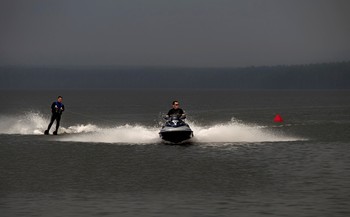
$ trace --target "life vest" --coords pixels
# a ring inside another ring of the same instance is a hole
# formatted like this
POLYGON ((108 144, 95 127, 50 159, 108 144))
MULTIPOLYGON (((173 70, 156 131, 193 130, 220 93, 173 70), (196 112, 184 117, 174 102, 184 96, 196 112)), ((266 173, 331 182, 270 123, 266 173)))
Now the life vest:
POLYGON ((52 113, 55 114, 62 114, 62 112, 61 108, 65 106, 61 103, 57 101, 52 104, 55 106, 52 106, 52 113))
POLYGON ((63 107, 63 104, 57 101, 56 100, 55 104, 58 108, 59 109, 63 107))

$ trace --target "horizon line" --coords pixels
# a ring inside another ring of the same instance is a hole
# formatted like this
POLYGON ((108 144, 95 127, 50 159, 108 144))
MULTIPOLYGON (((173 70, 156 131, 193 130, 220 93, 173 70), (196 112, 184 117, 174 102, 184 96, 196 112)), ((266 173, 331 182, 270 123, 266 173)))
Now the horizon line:
POLYGON ((253 68, 276 67, 281 67, 304 66, 308 66, 326 64, 335 64, 350 63, 350 59, 348 60, 336 61, 324 62, 320 62, 297 64, 282 64, 268 65, 264 65, 230 66, 190 66, 168 65, 170 66, 162 65, 115 65, 111 64, 101 65, 68 65, 70 64, 64 65, 52 65, 20 64, 8 64, 0 65, 0 68, 56 68, 111 68, 109 69, 116 68, 166 68, 197 69, 232 69, 253 68))

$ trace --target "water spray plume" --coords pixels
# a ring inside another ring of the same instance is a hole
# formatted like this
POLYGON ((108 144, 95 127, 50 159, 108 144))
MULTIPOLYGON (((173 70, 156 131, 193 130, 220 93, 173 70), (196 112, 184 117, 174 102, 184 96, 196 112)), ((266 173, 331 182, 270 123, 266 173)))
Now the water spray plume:
MULTIPOLYGON (((76 142, 113 143, 136 144, 152 144, 163 142, 159 137, 159 133, 160 127, 153 127, 137 124, 134 125, 126 124, 104 127, 91 124, 78 124, 67 127, 63 125, 58 132, 62 136, 55 137, 51 137, 58 141, 66 142, 67 141, 76 142)), ((188 121, 194 133, 194 138, 191 140, 196 143, 235 142, 239 143, 244 142, 262 142, 293 141, 302 140, 304 139, 285 135, 281 132, 277 132, 273 129, 259 126, 255 124, 248 124, 234 119, 230 121, 218 124, 214 124, 205 126, 188 121)), ((27 113, 22 115, 4 116, 0 116, 0 134, 42 135, 50 120, 39 113, 27 113)), ((280 121, 283 119, 279 116, 276 120, 280 121)))

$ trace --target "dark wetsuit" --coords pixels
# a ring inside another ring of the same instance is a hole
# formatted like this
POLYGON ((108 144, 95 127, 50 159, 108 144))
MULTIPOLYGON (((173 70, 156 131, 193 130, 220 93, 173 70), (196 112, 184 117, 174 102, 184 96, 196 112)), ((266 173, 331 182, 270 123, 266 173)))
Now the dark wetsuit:
POLYGON ((171 108, 173 109, 170 109, 167 115, 169 116, 176 115, 180 116, 184 114, 184 111, 180 108, 176 108, 178 109, 171 108))
POLYGON ((56 129, 54 133, 54 134, 58 134, 57 133, 59 126, 62 113, 64 110, 64 105, 61 103, 56 101, 52 103, 51 108, 52 114, 50 123, 49 123, 47 131, 45 132, 47 135, 54 121, 56 120, 56 129))

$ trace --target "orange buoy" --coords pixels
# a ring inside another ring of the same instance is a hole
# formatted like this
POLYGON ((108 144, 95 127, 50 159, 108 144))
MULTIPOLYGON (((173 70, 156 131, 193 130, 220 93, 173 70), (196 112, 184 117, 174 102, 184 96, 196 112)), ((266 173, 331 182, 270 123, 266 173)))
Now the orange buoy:
POLYGON ((274 117, 274 122, 283 122, 283 120, 280 114, 276 114, 275 119, 274 117))

